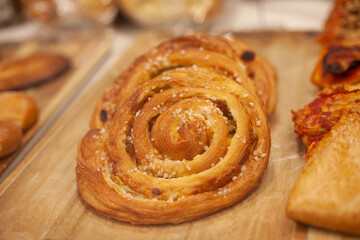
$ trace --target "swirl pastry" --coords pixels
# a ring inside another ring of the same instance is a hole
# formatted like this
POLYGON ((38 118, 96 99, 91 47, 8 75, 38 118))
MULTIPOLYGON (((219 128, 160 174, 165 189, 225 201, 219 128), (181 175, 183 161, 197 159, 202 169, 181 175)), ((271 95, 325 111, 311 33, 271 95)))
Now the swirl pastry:
POLYGON ((231 58, 233 51, 226 40, 220 40, 224 46, 207 42, 207 47, 199 44, 216 37, 200 35, 171 40, 136 60, 101 98, 94 115, 93 127, 84 137, 79 146, 76 171, 79 191, 86 202, 98 211, 112 218, 138 224, 178 223, 195 219, 205 216, 232 205, 244 198, 259 184, 268 162, 270 147, 270 135, 266 115, 254 92, 254 86, 239 63, 237 57, 231 58), (114 104, 113 111, 98 111, 109 103, 114 104), (241 85, 233 78, 234 74, 242 79, 241 85), (149 59, 155 59, 159 56, 157 63, 149 64, 149 59), (168 53, 166 59, 160 55, 152 55, 168 53), (97 121, 99 112, 103 121, 97 121), (170 53, 163 49, 172 49, 170 53))
POLYGON ((311 79, 314 84, 320 87, 328 87, 332 85, 337 84, 355 83, 360 81, 360 45, 358 41, 346 41, 348 42, 343 42, 329 46, 324 47, 320 53, 319 60, 313 73, 311 79))
POLYGON ((132 93, 133 89, 156 76, 166 71, 177 68, 190 68, 203 71, 212 70, 218 73, 225 75, 240 84, 248 90, 250 94, 257 95, 268 116, 275 110, 276 98, 276 75, 272 66, 247 46, 235 40, 229 40, 223 37, 218 37, 201 34, 196 34, 187 36, 179 37, 163 43, 146 54, 140 57, 125 71, 121 75, 112 86, 105 92, 97 105, 92 117, 91 124, 91 128, 102 128, 108 124, 112 119, 117 108, 132 93), (255 86, 259 87, 258 91, 255 90, 255 86))
POLYGON ((274 68, 268 61, 261 57, 254 51, 249 47, 243 43, 234 39, 229 39, 230 44, 232 45, 237 55, 244 64, 246 72, 249 77, 254 83, 256 89, 256 93, 259 98, 262 102, 264 110, 269 117, 275 110, 277 98, 276 85, 277 76, 274 68))

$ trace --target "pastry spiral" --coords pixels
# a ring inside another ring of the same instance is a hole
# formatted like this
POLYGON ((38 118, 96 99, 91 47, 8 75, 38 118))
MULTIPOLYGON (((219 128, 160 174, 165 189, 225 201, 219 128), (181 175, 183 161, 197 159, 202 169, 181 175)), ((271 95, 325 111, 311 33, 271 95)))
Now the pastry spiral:
POLYGON ((272 66, 252 50, 245 45, 236 40, 230 40, 223 37, 219 37, 202 34, 194 34, 173 39, 163 43, 146 54, 140 57, 125 71, 121 75, 115 82, 103 95, 98 103, 91 120, 91 128, 102 128, 108 124, 112 119, 116 110, 131 93, 138 86, 169 70, 179 68, 201 70, 211 70, 224 75, 241 85, 249 91, 249 93, 259 97, 258 98, 268 116, 275 111, 276 97, 276 75, 272 66), (252 58, 245 59, 241 56, 250 51, 252 54, 252 58), (256 91, 255 86, 259 87, 256 91))
MULTIPOLYGON (((76 171, 79 191, 86 202, 101 213, 113 218, 138 224, 178 223, 195 219, 205 216, 232 205, 244 198, 258 185, 267 166, 270 150, 270 134, 266 116, 258 99, 254 94, 254 88, 244 72, 239 70, 238 74, 244 77, 243 85, 231 78, 237 69, 237 65, 226 65, 231 62, 221 54, 210 55, 217 61, 201 65, 201 61, 207 54, 204 48, 204 55, 197 53, 179 54, 176 58, 176 62, 198 60, 198 65, 172 67, 153 75, 149 72, 142 72, 132 65, 122 76, 131 73, 131 76, 122 80, 132 79, 120 88, 116 87, 109 89, 100 101, 100 106, 103 107, 104 99, 117 104, 114 112, 103 114, 100 128, 92 128, 82 140, 79 147, 76 171), (114 90, 121 92, 119 96, 127 95, 127 99, 119 99, 114 90), (216 66, 220 66, 226 69, 219 70, 216 66), (108 99, 111 95, 114 99, 108 99)), ((144 56, 137 60, 142 64, 144 56)), ((176 45, 171 48, 176 49, 176 45)))

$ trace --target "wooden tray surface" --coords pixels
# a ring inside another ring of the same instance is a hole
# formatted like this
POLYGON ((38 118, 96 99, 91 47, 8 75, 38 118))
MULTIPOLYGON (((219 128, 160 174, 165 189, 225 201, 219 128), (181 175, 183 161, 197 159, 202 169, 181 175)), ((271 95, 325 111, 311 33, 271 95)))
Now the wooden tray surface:
POLYGON ((59 77, 45 83, 22 91, 36 100, 39 110, 39 117, 37 123, 25 133, 21 147, 14 153, 6 157, 0 159, 0 176, 11 162, 17 156, 22 152, 24 146, 29 140, 59 107, 64 101, 68 99, 73 91, 82 84, 85 84, 87 75, 92 69, 96 67, 109 49, 112 41, 112 33, 108 31, 92 30, 86 30, 78 32, 72 31, 50 37, 41 36, 35 39, 31 39, 20 43, 0 43, 0 59, 13 58, 25 56, 35 52, 53 52, 64 56, 69 59, 71 67, 69 71, 59 77))
POLYGON ((291 109, 297 109, 314 99, 317 89, 310 83, 309 78, 314 66, 319 48, 314 41, 314 34, 303 32, 269 32, 241 33, 236 35, 269 59, 276 67, 278 74, 278 103, 276 113, 270 118, 272 141, 270 162, 260 186, 244 200, 234 206, 199 220, 176 225, 136 226, 106 218, 91 209, 81 198, 77 189, 75 171, 78 142, 87 131, 90 117, 97 101, 107 85, 137 56, 158 42, 169 37, 166 33, 150 32, 139 36, 129 50, 103 78, 100 82, 71 107, 0 187, 0 239, 157 239, 305 239, 354 239, 349 236, 296 223, 285 216, 285 206, 290 191, 297 177, 305 164, 303 154, 305 150, 293 131, 293 125, 291 121, 291 109))

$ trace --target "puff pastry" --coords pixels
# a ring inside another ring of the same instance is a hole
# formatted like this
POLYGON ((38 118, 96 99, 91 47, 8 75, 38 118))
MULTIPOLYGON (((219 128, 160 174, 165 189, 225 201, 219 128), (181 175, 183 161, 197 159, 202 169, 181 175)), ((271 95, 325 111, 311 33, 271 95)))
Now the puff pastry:
POLYGON ((330 46, 325 46, 322 50, 319 55, 319 59, 317 63, 311 79, 314 84, 320 87, 328 87, 332 85, 337 85, 351 83, 356 83, 360 81, 360 45, 358 40, 354 41, 344 41, 334 44, 330 46))
POLYGON ((323 32, 318 39, 323 45, 318 62, 312 76, 312 81, 315 85, 324 88, 319 94, 318 98, 293 114, 293 119, 295 126, 295 131, 308 149, 305 158, 308 162, 296 182, 288 200, 287 209, 287 215, 291 218, 304 223, 333 230, 354 234, 360 234, 360 203, 359 199, 360 187, 360 160, 359 156, 360 114, 360 87, 359 82, 360 78, 360 47, 359 43, 360 35, 359 27, 360 5, 360 0, 337 0, 326 24, 323 32))
POLYGON ((181 67, 185 68, 202 69, 211 69, 218 73, 223 74, 237 82, 247 89, 249 93, 258 96, 265 111, 269 116, 274 112, 277 98, 276 93, 276 76, 274 68, 264 59, 244 44, 236 40, 230 40, 223 37, 219 37, 202 34, 194 34, 173 39, 163 43, 146 54, 140 57, 125 71, 121 75, 116 81, 114 85, 105 92, 98 103, 91 120, 90 128, 102 128, 111 121, 115 111, 132 92, 134 88, 149 80, 167 70, 181 67), (243 54, 251 51, 252 58, 244 60, 243 54), (257 91, 255 86, 260 87, 257 91))
POLYGON ((342 115, 346 114, 360 102, 360 85, 351 85, 347 85, 324 89, 320 94, 319 92, 319 98, 308 104, 303 108, 297 111, 293 111, 293 119, 296 134, 300 137, 304 144, 309 149, 317 145, 319 141, 323 138, 325 134, 329 132, 333 126, 337 124, 342 115))
POLYGON ((277 77, 276 72, 273 66, 265 59, 245 44, 233 38, 229 39, 230 43, 233 47, 237 55, 244 64, 246 68, 246 72, 249 77, 254 83, 256 89, 256 93, 259 98, 262 102, 264 110, 268 116, 272 115, 276 109, 277 95, 276 84, 277 86, 277 77))
POLYGON ((221 38, 203 35, 194 35, 171 40, 162 44, 148 53, 138 58, 103 95, 98 104, 92 119, 92 129, 84 136, 79 145, 76 171, 79 192, 87 203, 98 211, 112 218, 137 224, 149 224, 178 223, 195 219, 205 216, 232 205, 244 198, 258 185, 266 168, 270 152, 270 135, 266 116, 259 101, 252 81, 247 75, 242 64, 228 41, 221 38))
POLYGON ((333 8, 325 24, 324 30, 318 37, 319 42, 325 45, 331 45, 335 43, 350 40, 356 40, 360 39, 360 0, 336 0, 334 4, 333 8))
POLYGON ((308 157, 308 161, 303 171, 296 181, 289 198, 286 209, 288 216, 298 221, 316 226, 348 233, 360 235, 360 200, 359 196, 360 190, 360 143, 359 139, 360 133, 360 119, 359 104, 351 110, 341 116, 339 121, 332 129, 317 145, 317 147, 309 150, 308 157))

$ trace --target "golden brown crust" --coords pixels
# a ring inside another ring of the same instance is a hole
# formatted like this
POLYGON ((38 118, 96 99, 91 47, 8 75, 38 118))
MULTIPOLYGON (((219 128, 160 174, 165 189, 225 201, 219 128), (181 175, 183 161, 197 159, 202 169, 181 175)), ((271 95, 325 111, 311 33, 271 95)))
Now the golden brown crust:
POLYGON ((336 0, 333 8, 325 24, 323 32, 319 35, 318 40, 321 44, 327 45, 339 42, 350 40, 356 40, 360 39, 360 23, 359 19, 360 15, 360 0, 336 0))
POLYGON ((139 85, 166 71, 180 67, 185 68, 208 68, 225 75, 237 82, 246 88, 251 94, 256 95, 260 98, 266 113, 269 115, 274 111, 276 100, 276 79, 274 69, 264 60, 257 55, 253 63, 245 63, 241 58, 239 52, 244 53, 240 50, 245 46, 237 41, 229 41, 227 38, 211 36, 203 34, 194 34, 173 39, 163 43, 151 51, 135 60, 133 64, 125 71, 121 75, 116 81, 114 85, 105 92, 99 101, 92 117, 90 124, 91 128, 101 128, 110 122, 114 114, 115 110, 132 92, 139 85), (249 77, 246 71, 249 69, 254 70, 254 81, 249 77), (258 86, 261 94, 255 89, 255 85, 258 86), (265 66, 260 67, 261 63, 265 66), (268 77, 260 78, 265 75, 268 77), (245 65, 249 65, 248 69, 245 65))
POLYGON ((0 158, 5 156, 14 151, 20 145, 22 138, 22 130, 20 126, 14 122, 10 120, 8 120, 0 119, 0 158))
POLYGON ((268 116, 272 115, 275 111, 277 99, 277 77, 276 72, 274 68, 271 63, 262 57, 255 51, 245 44, 235 39, 229 39, 231 44, 235 50, 237 55, 240 59, 245 64, 246 68, 246 72, 249 77, 253 80, 258 98, 262 101, 262 105, 265 112, 268 116))
POLYGON ((337 0, 323 31, 318 40, 323 44, 323 48, 319 55, 319 59, 311 79, 314 84, 325 89, 318 93, 319 97, 303 108, 293 113, 293 119, 295 126, 295 130, 309 151, 304 155, 308 161, 303 171, 297 180, 289 198, 286 211, 289 217, 304 223, 333 230, 354 234, 360 234, 360 161, 359 154, 360 148, 359 144, 360 128, 360 87, 359 83, 360 77, 360 26, 358 21, 360 14, 360 0, 337 0))
POLYGON ((80 142, 76 170, 79 190, 84 200, 101 213, 113 218, 138 224, 178 223, 202 217, 234 204, 249 194, 259 183, 267 165, 270 152, 270 134, 266 116, 254 92, 252 81, 248 78, 240 61, 226 39, 200 35, 195 35, 175 39, 164 43, 149 53, 137 59, 104 94, 98 105, 92 120, 92 128, 80 142), (236 80, 237 76, 241 78, 241 85, 236 80))
POLYGON ((358 41, 349 41, 345 42, 340 42, 329 46, 325 46, 319 54, 319 59, 312 75, 311 80, 314 84, 320 87, 329 87, 333 85, 339 85, 352 83, 356 83, 360 81, 360 45, 358 41))
POLYGON ((340 119, 342 115, 346 114, 359 104, 360 100, 360 85, 345 85, 334 88, 327 88, 320 92, 319 97, 298 111, 293 111, 293 121, 296 134, 300 137, 306 147, 309 149, 316 146, 321 139, 330 131, 332 127, 336 125, 340 119))
POLYGON ((5 119, 13 121, 20 126, 22 130, 26 130, 30 127, 36 122, 38 114, 38 108, 36 102, 30 97, 22 93, 16 92, 2 92, 0 95, 0 119, 5 119))
POLYGON ((290 195, 286 210, 289 217, 301 222, 329 229, 360 235, 360 200, 359 196, 360 190, 360 143, 359 139, 360 133, 360 117, 359 110, 354 110, 342 116, 339 122, 318 144, 316 148, 312 148, 308 155, 308 162, 304 170, 298 178, 290 195))
POLYGON ((64 57, 56 54, 43 52, 45 53, 35 53, 29 56, 23 58, 13 59, 7 59, 0 62, 0 91, 5 90, 15 90, 22 89, 37 85, 50 80, 54 79, 68 70, 70 65, 68 60, 64 57))

